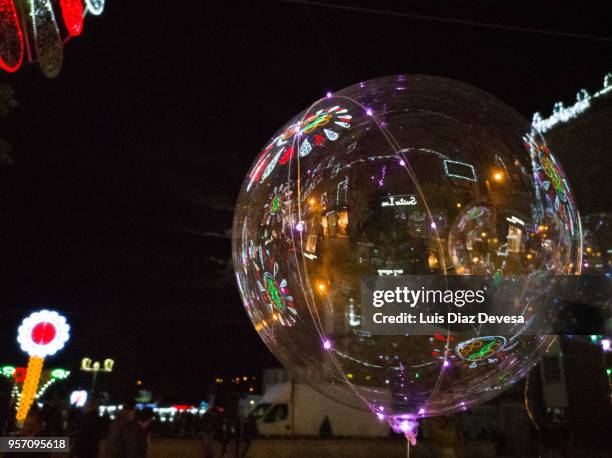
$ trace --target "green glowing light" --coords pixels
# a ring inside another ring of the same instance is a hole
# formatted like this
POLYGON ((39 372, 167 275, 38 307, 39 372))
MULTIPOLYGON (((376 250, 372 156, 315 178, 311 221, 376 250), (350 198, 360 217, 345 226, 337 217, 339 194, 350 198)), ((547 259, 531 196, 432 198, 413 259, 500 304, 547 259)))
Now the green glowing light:
POLYGON ((15 367, 6 365, 0 368, 0 371, 3 376, 8 377, 12 377, 16 369, 15 367))
POLYGON ((415 378, 418 379, 420 378, 420 373, 417 372, 415 375, 415 378))
POLYGON ((274 214, 278 211, 280 204, 280 197, 278 196, 276 196, 273 200, 271 208, 271 213, 274 214))
POLYGON ((608 376, 612 375, 612 368, 608 368, 606 371, 608 376))
POLYGON ((51 377, 55 379, 65 379, 69 376, 70 372, 70 371, 63 369, 59 368, 51 371, 51 377))
POLYGON ((282 300, 278 289, 276 285, 272 276, 267 274, 267 278, 265 278, 267 288, 270 298, 275 304, 278 310, 282 312, 284 308, 282 300))

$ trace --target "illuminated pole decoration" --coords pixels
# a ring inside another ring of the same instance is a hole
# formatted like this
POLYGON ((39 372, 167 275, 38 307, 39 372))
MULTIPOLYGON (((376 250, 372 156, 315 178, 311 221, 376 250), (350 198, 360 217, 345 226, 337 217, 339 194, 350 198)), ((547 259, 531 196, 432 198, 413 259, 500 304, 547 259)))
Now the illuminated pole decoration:
POLYGON ((105 359, 102 365, 97 361, 92 361, 92 359, 86 357, 82 359, 81 366, 81 370, 83 371, 92 373, 92 383, 90 391, 92 395, 94 394, 95 386, 98 372, 104 372, 108 373, 112 372, 114 365, 114 360, 109 358, 105 359))
POLYGON ((22 64, 24 53, 24 43, 23 34, 14 2, 13 0, 0 0, 0 68, 8 72, 15 72, 22 64))
POLYGON ((68 40, 82 34, 84 18, 87 14, 100 15, 104 9, 105 0, 0 0, 0 68, 9 72, 14 72, 19 69, 23 62, 25 54, 29 62, 37 61, 44 75, 50 78, 56 77, 60 71, 63 59, 63 46, 68 40), (63 26, 57 22, 56 18, 60 13, 63 19, 63 26), (32 40, 33 46, 29 45, 32 40))
POLYGON ((17 411, 16 418, 19 423, 24 421, 36 396, 45 357, 50 356, 62 349, 69 338, 69 332, 70 328, 65 318, 54 311, 43 310, 33 313, 25 318, 18 330, 18 342, 22 350, 29 355, 29 359, 21 396, 17 411))

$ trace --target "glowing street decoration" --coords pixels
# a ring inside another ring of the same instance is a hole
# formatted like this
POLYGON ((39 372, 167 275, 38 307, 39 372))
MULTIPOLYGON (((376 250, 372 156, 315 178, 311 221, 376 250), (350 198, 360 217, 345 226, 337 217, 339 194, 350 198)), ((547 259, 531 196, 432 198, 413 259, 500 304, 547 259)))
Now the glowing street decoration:
POLYGON ((503 350, 507 340, 501 336, 485 336, 470 339, 462 342, 456 346, 455 351, 461 358, 472 363, 478 363, 487 360, 503 350))
POLYGON ((29 62, 38 61, 41 70, 46 77, 51 78, 56 77, 60 71, 63 59, 63 46, 68 40, 82 34, 84 18, 88 12, 97 16, 102 13, 105 5, 105 0, 0 0, 0 68, 8 72, 15 72, 22 66, 25 55, 29 62), (61 14, 65 27, 59 28, 56 18, 56 13, 61 14))
POLYGON ((299 121, 291 124, 279 135, 273 138, 264 149, 249 176, 247 191, 257 182, 263 182, 270 175, 277 165, 285 165, 293 158, 296 148, 300 157, 304 157, 310 154, 315 148, 323 146, 326 141, 337 141, 342 132, 333 129, 346 129, 350 128, 352 117, 346 108, 337 105, 325 109, 321 109, 299 121), (324 135, 318 134, 322 129, 324 135))
POLYGON ((0 0, 0 68, 8 72, 15 72, 22 64, 24 53, 24 41, 23 34, 15 6, 14 0, 0 0))
POLYGON ((60 5, 65 26, 71 36, 77 36, 81 34, 83 27, 84 8, 83 5, 82 0, 60 0, 60 5))
POLYGON ((298 313, 294 305, 292 296, 288 288, 288 283, 286 279, 279 276, 279 266, 270 255, 269 251, 259 247, 251 256, 255 258, 253 264, 257 277, 257 286, 261 292, 265 292, 268 298, 268 302, 267 307, 272 316, 273 321, 277 321, 283 326, 294 326, 296 319, 298 313))
POLYGON ((58 27, 50 0, 30 0, 31 13, 34 42, 38 63, 44 75, 50 78, 56 77, 60 71, 63 59, 63 45, 58 27))
POLYGON ((470 164, 458 161, 450 160, 446 159, 442 161, 445 175, 449 177, 454 178, 475 182, 477 181, 477 179, 474 167, 470 164), (462 167, 465 171, 465 175, 460 173, 462 167))
POLYGON ((105 359, 102 365, 97 361, 92 361, 92 359, 86 357, 82 359, 81 366, 81 371, 88 372, 92 373, 92 378, 91 393, 93 394, 95 391, 95 386, 98 372, 102 372, 109 373, 113 371, 114 364, 114 360, 109 358, 105 359))
POLYGON ((24 319, 18 330, 18 341, 22 350, 30 356, 21 396, 16 416, 18 422, 24 421, 36 396, 45 357, 52 355, 63 348, 69 337, 69 326, 66 322, 65 318, 54 311, 43 310, 33 313, 24 319))
POLYGON ((83 390, 76 390, 78 391, 73 391, 70 396, 70 404, 76 407, 82 407, 86 404, 88 396, 88 395, 87 391, 83 390))
POLYGON ((105 0, 85 0, 87 11, 91 12, 94 15, 98 16, 98 15, 102 14, 103 11, 105 6, 105 0))
POLYGON ((574 119, 586 111, 591 106, 591 102, 595 99, 606 94, 612 90, 612 72, 605 75, 602 89, 590 96, 586 90, 582 89, 577 93, 576 102, 571 106, 565 107, 561 101, 554 104, 552 116, 543 119, 539 112, 534 113, 532 123, 533 127, 541 133, 545 133, 559 124, 565 123, 574 119))

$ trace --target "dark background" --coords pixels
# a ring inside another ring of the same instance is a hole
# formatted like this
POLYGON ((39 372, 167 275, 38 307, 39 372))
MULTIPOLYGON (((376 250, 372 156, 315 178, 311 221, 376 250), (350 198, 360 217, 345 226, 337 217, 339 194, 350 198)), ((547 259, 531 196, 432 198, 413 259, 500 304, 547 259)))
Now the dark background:
MULTIPOLYGON (((278 364, 255 334, 242 308, 231 273, 229 232, 233 205, 243 177, 261 146, 280 125, 323 94, 369 78, 399 73, 430 74, 461 80, 493 93, 530 119, 534 111, 549 115, 556 100, 571 104, 578 89, 598 90, 611 66, 610 3, 600 2, 567 9, 552 1, 502 4, 495 2, 335 2, 389 11, 385 14, 283 2, 126 1, 110 0, 102 17, 87 16, 83 35, 66 43, 62 73, 56 80, 46 80, 34 64, 1 78, 14 88, 19 107, 0 126, 0 137, 13 144, 13 165, 0 167, 0 326, 1 364, 26 365, 15 339, 18 323, 28 312, 45 305, 65 312, 73 328, 67 348, 47 364, 77 369, 81 357, 116 358, 116 372, 100 383, 116 392, 135 386, 136 378, 166 400, 200 401, 215 374, 250 375, 259 368, 278 364), (550 34, 405 17, 402 13, 554 31, 550 34), (564 33, 602 37, 606 39, 568 36, 564 33)), ((587 176, 573 186, 589 186, 587 176)))

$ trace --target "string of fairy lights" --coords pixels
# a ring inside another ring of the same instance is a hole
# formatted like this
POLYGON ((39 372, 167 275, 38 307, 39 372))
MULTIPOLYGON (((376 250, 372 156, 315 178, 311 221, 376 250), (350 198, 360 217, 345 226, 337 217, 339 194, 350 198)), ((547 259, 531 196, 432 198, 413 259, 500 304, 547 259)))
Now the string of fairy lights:
POLYGON ((579 90, 576 96, 576 102, 572 105, 567 107, 561 102, 556 102, 553 107, 553 112, 549 117, 545 118, 538 112, 534 113, 532 121, 532 126, 542 134, 550 130, 560 124, 566 123, 578 117, 590 108, 594 100, 603 96, 612 91, 612 73, 609 73, 604 76, 603 87, 592 95, 584 89, 579 90))

